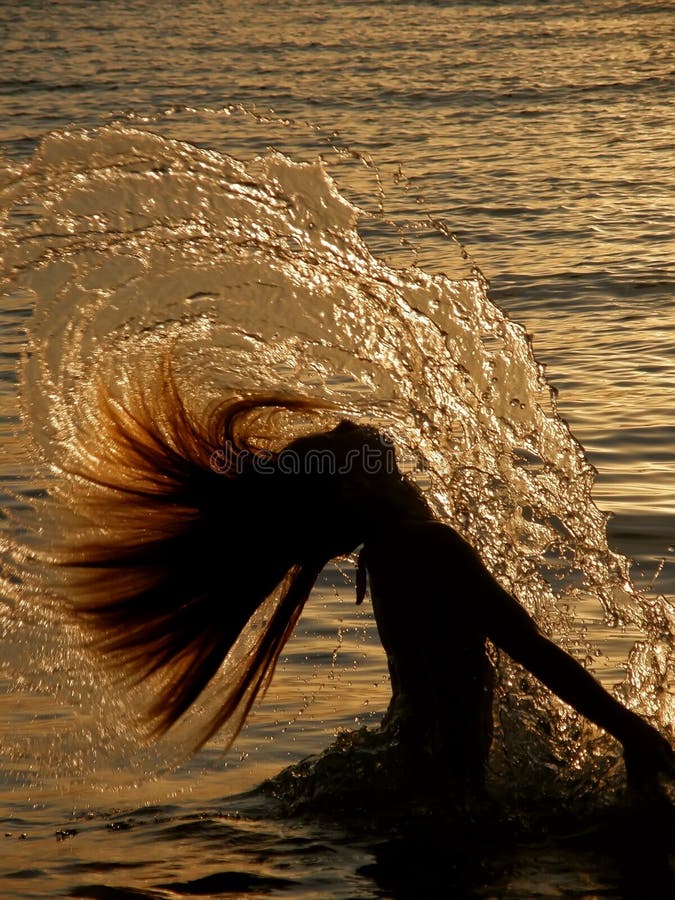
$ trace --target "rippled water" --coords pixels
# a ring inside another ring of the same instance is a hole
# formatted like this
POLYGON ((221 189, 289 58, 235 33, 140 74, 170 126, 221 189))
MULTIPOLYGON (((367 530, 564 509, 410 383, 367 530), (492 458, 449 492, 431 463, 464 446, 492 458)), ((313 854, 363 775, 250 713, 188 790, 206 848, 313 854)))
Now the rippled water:
MULTIPOLYGON (((119 267, 113 277, 93 252, 68 185, 65 145, 81 156, 85 213, 121 212, 123 245, 141 213, 167 226, 168 238, 136 248, 148 263, 144 288, 162 283, 176 309, 192 295, 191 319, 214 344, 208 352, 192 332, 189 359, 216 365, 201 382, 213 389, 228 368, 214 358, 228 328, 206 323, 215 286, 199 268, 222 246, 202 220, 191 244, 174 240, 192 195, 178 176, 180 167, 204 186, 223 163, 167 139, 247 160, 271 144, 297 160, 324 155, 343 195, 374 215, 358 225, 370 251, 394 266, 419 264, 402 279, 410 288, 427 284, 424 273, 470 279, 473 267, 433 223, 442 217, 491 281, 490 294, 533 334, 535 352, 560 392, 558 403, 599 472, 594 496, 613 517, 610 538, 638 561, 637 583, 657 590, 673 594, 672 316, 672 174, 667 112, 673 77, 667 35, 670 14, 647 4, 563 4, 551 9, 523 4, 278 4, 273 9, 197 3, 157 14, 148 3, 28 5, 0 10, 4 31, 2 63, 4 185, 26 199, 10 220, 15 234, 28 234, 40 200, 54 202, 56 240, 40 228, 39 254, 79 243, 78 283, 107 296, 132 273, 119 267), (139 130, 140 156, 155 163, 163 156, 169 175, 139 164, 136 185, 121 190, 130 155, 115 151, 130 128, 139 130), (169 246, 171 262, 203 239, 189 272, 190 293, 157 250, 169 246), (99 133, 98 159, 68 125, 98 127, 116 119, 126 131, 99 133), (228 106, 240 103, 273 108, 293 122, 261 121, 228 106), (58 132, 33 159, 34 197, 26 187, 32 175, 17 170, 51 128, 58 132), (377 171, 361 156, 334 153, 331 143, 373 155, 377 171)), ((53 692, 75 701, 83 679, 59 668, 60 639, 39 641, 40 626, 26 613, 27 642, 10 633, 4 663, 5 896, 182 896, 187 895, 408 896, 410 876, 399 860, 426 872, 426 892, 442 881, 469 896, 619 895, 613 834, 597 841, 532 844, 514 850, 502 832, 463 841, 436 822, 415 840, 400 819, 372 834, 373 807, 358 808, 357 823, 337 809, 345 766, 339 747, 303 784, 320 793, 322 820, 283 816, 268 795, 223 800, 276 774, 284 764, 327 747, 337 730, 376 722, 388 700, 384 664, 368 613, 356 609, 344 577, 328 572, 259 714, 227 758, 215 743, 192 762, 153 783, 142 780, 154 759, 116 758, 111 734, 67 704, 55 708, 53 692), (440 866, 429 857, 448 840, 458 851, 440 866)), ((66 382, 91 346, 63 341, 57 330, 78 321, 72 285, 54 278, 58 258, 41 267, 49 278, 13 279, 3 302, 2 438, 6 509, 18 505, 8 491, 33 492, 42 485, 29 475, 17 435, 15 361, 35 299, 63 317, 53 329, 57 375, 64 346, 66 382)), ((321 375, 337 365, 357 383, 384 390, 399 361, 443 357, 419 323, 402 330, 399 310, 386 312, 386 290, 379 306, 367 306, 356 337, 373 334, 368 364, 354 368, 345 322, 333 324, 321 375), (381 335, 398 335, 393 357, 376 353, 381 335)), ((405 399, 409 412, 431 412, 432 425, 469 400, 483 362, 496 358, 502 376, 523 371, 536 394, 538 375, 517 332, 492 313, 492 345, 486 337, 467 386, 451 380, 456 398, 432 401, 433 371, 422 372, 405 399)), ((638 628, 651 622, 652 608, 631 610, 625 629, 606 630, 600 605, 582 605, 600 678, 619 681, 638 628)), ((438 501, 491 554, 484 527, 455 497, 487 498, 476 481, 438 501)), ((317 265, 322 278, 350 245, 344 219, 317 265)), ((411 447, 424 439, 419 422, 398 407, 387 419, 411 447)), ((511 469, 493 511, 500 523, 522 487, 511 469)), ((347 762, 367 784, 369 749, 347 742, 347 762)), ((463 288, 456 308, 488 314, 482 295, 463 288)), ((133 296, 150 298, 136 316, 156 327, 157 291, 140 290, 133 296)), ((296 187, 305 209, 322 185, 303 176, 296 187)), ((523 545, 510 576, 527 600, 523 545)), ((108 329, 128 318, 128 297, 119 294, 108 329)), ((583 492, 570 512, 599 523, 583 492)), ((314 387, 323 380, 295 365, 286 375, 314 387)), ((381 419, 384 410, 352 395, 348 402, 381 419)), ((653 700, 649 686, 629 684, 632 701, 653 700)), ((306 272, 297 284, 299 313, 308 309, 306 272)), ((545 745, 534 749, 535 763, 557 769, 545 745)), ((30 258, 30 239, 11 249, 6 259, 30 258)), ((503 376, 492 409, 511 401, 503 376)), ((613 582, 604 606, 625 608, 613 582)), ((615 775, 586 767, 608 791, 615 775)), ((282 782, 274 792, 293 807, 293 792, 282 782)), ((568 641, 566 617, 546 609, 568 641)), ((424 447, 431 460, 439 432, 431 432, 424 447)), ((306 261, 306 248, 289 246, 291 257, 306 261)), ((582 777, 575 790, 588 794, 592 779, 582 777)), ((265 241, 284 235, 277 219, 265 241)), ((318 319, 304 338, 325 333, 318 319)), ((307 321, 284 320, 290 334, 307 321)), ((491 455, 489 440, 480 440, 480 453, 491 455)), ((107 229, 91 219, 89 233, 107 229)))

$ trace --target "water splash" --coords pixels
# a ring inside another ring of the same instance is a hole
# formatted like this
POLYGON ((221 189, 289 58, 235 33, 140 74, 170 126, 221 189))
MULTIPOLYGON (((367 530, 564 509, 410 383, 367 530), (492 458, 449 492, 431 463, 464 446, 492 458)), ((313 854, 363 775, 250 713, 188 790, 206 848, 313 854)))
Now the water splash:
MULTIPOLYGON (((15 538, 17 530, 39 535, 56 503, 65 517, 71 489, 66 470, 90 452, 100 433, 96 395, 101 386, 121 400, 132 387, 161 392, 157 361, 168 349, 186 402, 197 416, 216 398, 253 390, 287 390, 331 402, 346 415, 384 427, 398 445, 405 466, 421 480, 437 513, 467 537, 497 577, 559 642, 591 660, 596 650, 580 631, 576 615, 601 608, 608 625, 640 631, 620 691, 625 701, 672 731, 673 702, 665 687, 672 682, 673 609, 665 599, 637 597, 630 583, 627 561, 607 547, 605 517, 591 501, 594 471, 557 412, 555 399, 523 329, 490 301, 486 281, 451 241, 448 227, 431 213, 420 217, 400 168, 383 175, 354 150, 324 146, 320 161, 298 163, 273 150, 242 163, 228 155, 164 136, 168 121, 178 135, 195 111, 173 111, 146 121, 49 134, 23 165, 6 164, 0 172, 4 296, 33 314, 22 367, 25 434, 5 463, 17 488, 5 498, 10 517, 3 538, 3 603, 1 623, 9 660, 8 678, 27 677, 38 690, 59 689, 85 709, 97 696, 101 711, 87 738, 116 760, 121 753, 119 723, 123 704, 97 687, 100 677, 77 650, 77 638, 61 625, 49 601, 35 606, 41 575, 15 538), (453 248, 462 275, 453 279, 426 261, 453 248), (39 491, 53 498, 30 500, 39 491)), ((539 783, 592 771, 596 778, 611 777, 613 756, 599 737, 531 680, 504 660, 500 663, 499 742, 493 765, 501 777, 527 764, 539 783)), ((82 753, 82 740, 72 738, 78 772, 96 765, 97 752, 82 753)), ((129 727, 123 751, 148 759, 129 727)), ((213 128, 238 111, 229 109, 210 116, 213 128)))

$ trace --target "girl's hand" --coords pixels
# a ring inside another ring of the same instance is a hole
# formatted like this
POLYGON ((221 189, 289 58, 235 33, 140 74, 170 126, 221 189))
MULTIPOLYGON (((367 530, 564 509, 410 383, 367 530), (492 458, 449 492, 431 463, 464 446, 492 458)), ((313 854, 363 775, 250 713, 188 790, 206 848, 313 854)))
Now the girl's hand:
POLYGON ((633 792, 654 797, 658 794, 665 799, 657 781, 659 774, 675 781, 675 752, 668 741, 654 728, 642 720, 638 720, 640 725, 635 729, 635 733, 624 745, 624 755, 629 789, 633 792))

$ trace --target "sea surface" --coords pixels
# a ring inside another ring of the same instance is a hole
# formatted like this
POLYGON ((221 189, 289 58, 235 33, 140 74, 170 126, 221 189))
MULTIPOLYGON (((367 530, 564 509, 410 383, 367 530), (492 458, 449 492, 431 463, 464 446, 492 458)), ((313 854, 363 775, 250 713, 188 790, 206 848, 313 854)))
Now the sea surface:
MULTIPOLYGON (((0 180, 3 208, 0 320, 0 425, 3 537, 19 540, 26 507, 50 485, 49 458, 76 410, 88 366, 140 359, 165 335, 185 341, 184 381, 195 393, 247 377, 270 384, 284 373, 292 387, 346 398, 352 409, 388 424, 409 452, 424 451, 440 510, 477 544, 532 612, 611 687, 673 735, 672 623, 675 592, 675 290, 675 169, 672 165, 675 13, 669 3, 197 2, 40 2, 0 3, 0 180), (554 567, 563 574, 539 608, 526 562, 542 565, 536 531, 555 517, 564 523, 554 567), (233 343, 232 316, 219 301, 218 280, 228 277, 240 332, 252 323, 259 349, 234 367, 222 356, 233 343), (232 274, 234 219, 255 239, 256 287, 246 293, 232 274), (276 283, 291 286, 282 301, 265 287, 261 266, 284 244, 276 283), (500 475, 499 487, 447 473, 449 461, 500 475), (208 197, 232 185, 258 209, 211 205, 208 197), (335 291, 337 314, 329 327, 318 300, 322 286, 335 291), (19 361, 30 335, 33 342, 19 401, 19 361), (26 448, 27 430, 42 450, 41 474, 26 448), (358 285, 369 287, 356 319, 348 315, 358 285), (531 493, 552 470, 551 498, 531 493), (300 213, 291 222, 278 199, 291 199, 300 213), (126 339, 118 357, 109 352, 116 332, 126 339), (292 166, 323 158, 325 171, 292 166), (499 461, 531 454, 520 468, 499 461)), ((10 900, 45 897, 156 898, 188 897, 395 898, 446 896, 494 898, 659 896, 657 865, 621 806, 616 747, 584 733, 549 699, 538 697, 530 719, 527 684, 507 667, 502 679, 503 727, 491 784, 498 812, 477 811, 466 826, 377 793, 387 766, 371 734, 386 708, 390 688, 369 605, 355 606, 353 559, 326 570, 264 700, 230 751, 219 737, 188 759, 176 744, 140 750, 117 715, 125 691, 83 669, 56 625, 23 607, 15 570, 3 577, 8 597, 0 655, 0 894, 10 900), (538 745, 528 727, 549 715, 551 745, 538 745), (508 686, 527 725, 522 735, 509 720, 508 686), (280 776, 282 769, 328 750, 325 756, 280 776)))

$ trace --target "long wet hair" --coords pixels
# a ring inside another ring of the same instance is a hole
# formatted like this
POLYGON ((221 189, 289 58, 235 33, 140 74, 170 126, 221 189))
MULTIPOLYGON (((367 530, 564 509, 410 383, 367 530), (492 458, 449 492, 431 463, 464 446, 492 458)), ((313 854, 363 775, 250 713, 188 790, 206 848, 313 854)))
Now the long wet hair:
POLYGON ((358 441, 376 441, 377 432, 344 422, 331 431, 297 439, 283 448, 284 458, 255 437, 266 432, 265 418, 280 412, 319 413, 320 406, 307 400, 272 396, 237 398, 216 406, 200 422, 188 411, 170 375, 160 400, 139 396, 124 405, 101 393, 98 399, 96 445, 68 472, 89 524, 79 538, 53 557, 67 575, 70 613, 86 634, 89 645, 135 682, 153 680, 154 695, 145 715, 153 734, 162 735, 184 715, 211 681, 256 610, 271 596, 275 602, 240 664, 234 667, 220 704, 194 740, 198 748, 226 723, 233 741, 258 695, 267 687, 280 654, 324 565, 334 556, 353 551, 363 538, 361 521, 343 500, 337 472, 290 465, 331 447, 337 467, 358 441))

